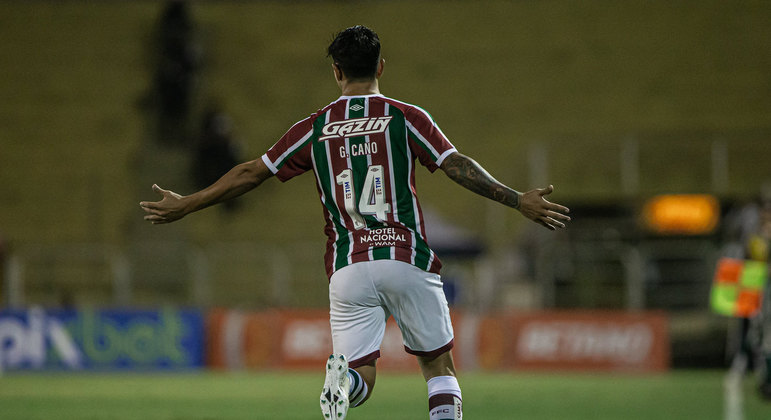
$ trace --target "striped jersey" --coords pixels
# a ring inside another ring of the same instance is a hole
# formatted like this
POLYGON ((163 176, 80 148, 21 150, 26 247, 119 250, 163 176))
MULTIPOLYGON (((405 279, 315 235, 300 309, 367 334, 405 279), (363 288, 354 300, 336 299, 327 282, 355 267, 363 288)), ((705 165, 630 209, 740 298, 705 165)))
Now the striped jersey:
POLYGON ((319 196, 324 209, 325 233, 328 238, 324 264, 329 277, 337 270, 356 262, 389 259, 410 263, 426 271, 439 273, 441 262, 428 245, 422 212, 416 195, 415 170, 417 161, 433 173, 445 158, 456 150, 427 112, 418 107, 377 94, 362 96, 344 96, 291 127, 283 137, 261 157, 267 167, 283 182, 309 170, 314 170, 319 196))

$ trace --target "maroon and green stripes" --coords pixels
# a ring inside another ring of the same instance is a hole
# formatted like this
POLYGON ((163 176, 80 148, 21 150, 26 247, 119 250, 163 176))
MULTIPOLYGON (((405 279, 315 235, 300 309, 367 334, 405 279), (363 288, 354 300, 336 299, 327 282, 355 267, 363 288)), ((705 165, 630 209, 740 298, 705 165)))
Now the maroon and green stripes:
POLYGON ((393 181, 396 195, 396 200, 400 222, 413 232, 418 233, 413 236, 411 263, 422 269, 429 271, 433 253, 425 240, 425 230, 422 215, 415 191, 415 159, 410 152, 406 120, 402 111, 394 106, 389 106, 389 115, 393 116, 389 130, 393 156, 391 156, 393 181))
POLYGON ((426 241, 423 216, 415 191, 415 169, 417 161, 433 172, 445 156, 455 150, 427 113, 417 107, 378 95, 354 97, 342 97, 305 120, 297 123, 262 158, 282 182, 312 168, 315 172, 318 192, 325 211, 328 248, 325 263, 328 274, 355 262, 385 259, 393 259, 410 263, 426 271, 438 272, 441 265, 426 241))

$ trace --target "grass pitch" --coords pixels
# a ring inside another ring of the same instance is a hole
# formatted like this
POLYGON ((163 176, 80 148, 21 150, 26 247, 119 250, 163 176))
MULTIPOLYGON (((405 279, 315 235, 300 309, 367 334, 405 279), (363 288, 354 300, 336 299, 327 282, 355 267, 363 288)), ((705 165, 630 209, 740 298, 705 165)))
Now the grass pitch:
MULTIPOLYGON (((100 419, 123 420, 162 420, 321 419, 317 399, 324 375, 316 373, 255 373, 233 374, 194 372, 170 374, 8 374, 0 379, 0 418, 12 420, 93 420, 100 419)), ((600 374, 539 374, 529 373, 495 374, 474 373, 461 375, 465 414, 472 419, 669 419, 724 419, 723 386, 724 371, 676 371, 666 374, 645 376, 600 374)), ((381 374, 373 398, 362 407, 351 410, 348 419, 427 419, 426 388, 418 373, 409 375, 381 374)), ((746 420, 771 418, 771 404, 759 401, 751 380, 744 380, 743 415, 746 420)))

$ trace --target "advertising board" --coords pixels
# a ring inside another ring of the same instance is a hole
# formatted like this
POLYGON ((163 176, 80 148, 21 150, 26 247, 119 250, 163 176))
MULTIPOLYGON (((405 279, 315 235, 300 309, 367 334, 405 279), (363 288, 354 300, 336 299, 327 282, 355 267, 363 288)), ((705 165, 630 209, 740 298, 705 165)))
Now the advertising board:
MULTIPOLYGON (((328 355, 332 352, 332 344, 328 310, 272 310, 260 312, 244 312, 222 309, 211 311, 207 318, 207 365, 219 369, 235 369, 244 368, 251 369, 272 368, 295 369, 319 369, 328 355)), ((391 318, 386 326, 378 368, 390 370, 417 370, 417 364, 414 357, 406 353, 403 346, 401 334, 395 322, 391 318)))
POLYGON ((167 308, 155 310, 101 309, 46 309, 33 307, 21 310, 0 310, 0 362, 5 370, 38 370, 42 369, 67 370, 92 369, 98 370, 173 369, 201 367, 203 363, 203 317, 198 310, 182 310, 167 308))
POLYGON ((670 349, 667 317, 660 312, 580 311, 571 310, 499 315, 483 319, 479 328, 478 359, 480 367, 488 369, 551 370, 634 371, 638 372, 663 371, 669 369, 670 349))

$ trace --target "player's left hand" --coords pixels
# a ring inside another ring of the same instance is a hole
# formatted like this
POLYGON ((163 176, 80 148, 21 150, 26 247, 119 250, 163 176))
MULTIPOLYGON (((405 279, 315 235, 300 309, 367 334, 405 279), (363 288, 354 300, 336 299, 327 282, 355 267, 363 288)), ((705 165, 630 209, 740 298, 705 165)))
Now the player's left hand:
POLYGON ((180 219, 187 214, 186 208, 182 196, 170 190, 165 190, 154 184, 152 187, 153 191, 159 194, 163 197, 160 201, 154 202, 143 201, 139 204, 145 212, 144 220, 151 222, 153 224, 163 224, 172 222, 180 219))
POLYGON ((521 194, 519 210, 526 217, 534 221, 551 230, 555 230, 558 228, 565 228, 565 222, 572 220, 567 214, 570 210, 566 207, 546 200, 545 196, 553 192, 554 187, 550 184, 547 188, 535 189, 521 194))

